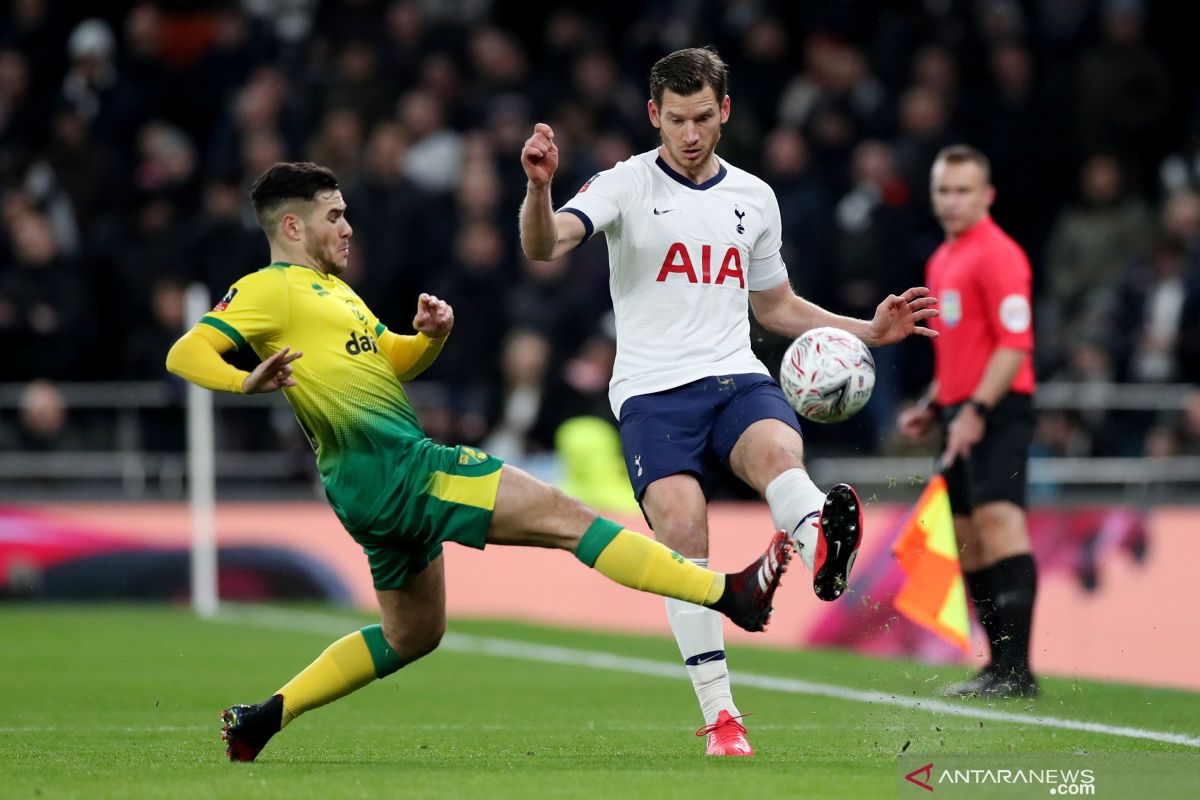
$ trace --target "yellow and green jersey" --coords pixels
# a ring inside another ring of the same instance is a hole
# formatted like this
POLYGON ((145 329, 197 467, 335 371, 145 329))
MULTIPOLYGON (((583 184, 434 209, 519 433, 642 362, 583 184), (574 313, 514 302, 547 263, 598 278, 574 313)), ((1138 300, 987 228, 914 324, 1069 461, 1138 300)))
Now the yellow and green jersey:
POLYGON ((304 355, 291 364, 296 385, 283 390, 316 454, 318 468, 332 506, 349 529, 374 519, 384 496, 396 480, 397 460, 425 440, 415 413, 387 355, 381 351, 378 341, 386 328, 345 282, 302 265, 275 263, 237 281, 218 305, 199 321, 226 336, 238 349, 248 344, 262 360, 287 347, 304 355))

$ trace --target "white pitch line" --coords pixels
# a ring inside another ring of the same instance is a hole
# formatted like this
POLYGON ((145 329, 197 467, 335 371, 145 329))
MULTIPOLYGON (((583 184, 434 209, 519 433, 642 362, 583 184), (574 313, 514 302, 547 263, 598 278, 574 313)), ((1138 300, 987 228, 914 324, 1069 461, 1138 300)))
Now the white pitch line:
MULTIPOLYGON (((1183 734, 1039 715, 984 709, 933 699, 915 698, 800 680, 738 672, 733 675, 733 682, 740 685, 792 694, 820 696, 875 705, 885 705, 973 719, 1093 733, 1174 744, 1200 748, 1200 737, 1183 734)), ((675 679, 688 677, 682 665, 593 651, 588 651, 498 638, 449 633, 442 639, 441 648, 451 651, 591 668, 675 679)), ((316 612, 302 612, 265 606, 244 606, 225 603, 217 621, 239 623, 268 628, 334 635, 345 634, 350 626, 361 625, 361 621, 335 615, 316 612)))

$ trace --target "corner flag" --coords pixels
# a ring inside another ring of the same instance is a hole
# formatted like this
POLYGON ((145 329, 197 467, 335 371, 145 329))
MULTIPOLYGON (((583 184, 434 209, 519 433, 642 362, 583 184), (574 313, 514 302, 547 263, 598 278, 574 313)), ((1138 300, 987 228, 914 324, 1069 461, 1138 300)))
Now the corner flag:
POLYGON ((957 646, 965 652, 969 652, 969 622, 964 583, 960 567, 946 480, 940 474, 934 476, 919 499, 904 527, 893 551, 906 577, 900 591, 893 601, 895 608, 911 620, 957 646))

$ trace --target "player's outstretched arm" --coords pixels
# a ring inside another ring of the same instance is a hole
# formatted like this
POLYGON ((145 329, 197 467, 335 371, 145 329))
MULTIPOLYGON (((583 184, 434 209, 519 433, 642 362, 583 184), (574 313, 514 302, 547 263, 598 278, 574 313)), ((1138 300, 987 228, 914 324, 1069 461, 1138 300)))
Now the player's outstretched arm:
POLYGON ((290 364, 303 354, 291 353, 286 348, 265 360, 252 372, 246 372, 231 365, 222 358, 222 354, 233 348, 233 344, 221 334, 204 325, 197 325, 177 341, 168 353, 165 366, 171 373, 209 389, 240 394, 273 391, 284 386, 295 386, 290 364))
POLYGON ((829 326, 845 330, 862 339, 868 344, 869 325, 866 321, 834 314, 795 294, 790 285, 786 281, 770 289, 750 292, 750 304, 756 320, 765 328, 788 338, 795 338, 812 328, 829 326))
POLYGON ((832 313, 814 303, 796 295, 788 283, 784 282, 768 290, 750 292, 750 304, 757 321, 769 330, 792 339, 813 328, 828 326, 844 330, 856 336, 872 347, 894 343, 914 333, 931 337, 937 336, 936 332, 915 324, 938 315, 935 298, 928 297, 928 289, 924 287, 913 287, 900 296, 891 295, 880 304, 873 319, 869 322, 832 313))
POLYGON ((379 340, 380 348, 388 358, 398 378, 402 381, 412 380, 430 366, 440 353, 445 341, 454 326, 453 309, 449 304, 435 296, 422 293, 418 301, 418 308, 413 320, 413 327, 418 333, 414 336, 401 336, 386 330, 379 340))
POLYGON ((559 155, 552 128, 544 123, 537 123, 531 136, 526 141, 521 152, 522 165, 527 177, 527 192, 521 207, 519 223, 522 247, 526 256, 535 260, 549 261, 558 258, 578 245, 583 240, 586 230, 582 222, 572 214, 555 214, 552 207, 550 185, 559 163, 559 155))

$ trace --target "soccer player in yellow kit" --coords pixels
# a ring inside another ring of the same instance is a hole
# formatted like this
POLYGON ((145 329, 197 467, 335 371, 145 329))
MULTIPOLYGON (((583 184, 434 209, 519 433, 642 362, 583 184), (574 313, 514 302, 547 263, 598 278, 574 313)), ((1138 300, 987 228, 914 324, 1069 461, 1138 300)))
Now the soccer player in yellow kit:
POLYGON ((216 307, 175 343, 167 357, 167 370, 207 388, 242 394, 283 390, 314 450, 327 497, 338 518, 368 556, 382 621, 341 638, 265 702, 224 709, 222 734, 230 761, 252 761, 273 735, 299 715, 386 676, 437 648, 446 627, 443 541, 482 549, 488 543, 565 549, 612 580, 630 587, 713 607, 747 630, 761 630, 769 619, 772 598, 792 552, 786 536, 776 533, 764 554, 741 573, 719 574, 692 564, 647 536, 628 531, 524 472, 473 448, 440 446, 425 437, 400 382, 418 376, 435 359, 455 323, 451 307, 439 298, 421 294, 413 324, 415 335, 398 335, 381 323, 339 275, 346 268, 352 231, 335 175, 313 163, 279 163, 258 177, 251 194, 255 212, 270 241, 272 264, 237 281, 216 307), (250 373, 231 366, 221 354, 249 345, 263 361, 250 373))

